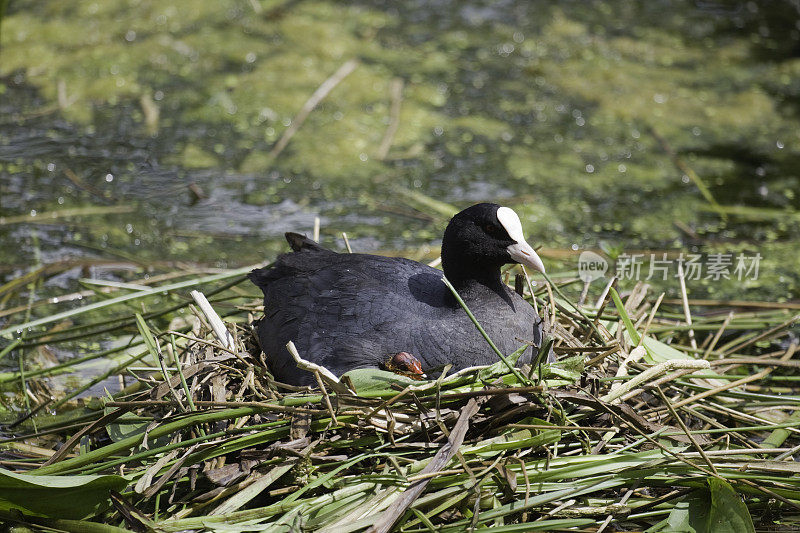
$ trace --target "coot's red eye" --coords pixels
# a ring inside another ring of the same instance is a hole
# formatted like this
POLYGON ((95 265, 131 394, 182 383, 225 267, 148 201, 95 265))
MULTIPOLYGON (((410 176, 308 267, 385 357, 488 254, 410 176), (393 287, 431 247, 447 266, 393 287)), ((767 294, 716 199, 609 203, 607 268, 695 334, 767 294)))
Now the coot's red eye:
POLYGON ((489 224, 485 224, 483 228, 485 232, 489 234, 493 234, 497 233, 497 227, 493 225, 489 224))

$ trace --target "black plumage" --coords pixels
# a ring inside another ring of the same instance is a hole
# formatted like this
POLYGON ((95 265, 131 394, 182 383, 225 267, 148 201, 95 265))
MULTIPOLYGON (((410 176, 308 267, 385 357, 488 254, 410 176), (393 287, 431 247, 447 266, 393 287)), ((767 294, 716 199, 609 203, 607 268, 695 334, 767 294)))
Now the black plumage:
MULTIPOLYGON (((354 368, 379 367, 397 352, 408 352, 418 358, 424 370, 452 363, 454 370, 497 362, 497 357, 442 281, 442 271, 411 260, 363 254, 342 254, 331 251, 298 234, 287 233, 286 237, 294 251, 280 256, 272 266, 251 271, 249 277, 264 293, 265 315, 258 325, 259 339, 274 377, 279 381, 291 384, 310 384, 315 382, 313 375, 298 369, 285 346, 291 339, 303 358, 324 366, 338 376, 354 368)), ((539 347, 541 341, 541 319, 527 302, 503 284, 500 277, 501 265, 520 261, 542 270, 541 262, 521 236, 519 220, 510 209, 491 204, 477 204, 457 214, 448 225, 442 242, 442 264, 444 272, 498 348, 507 355, 527 342, 539 347), (509 212, 517 222, 508 223, 509 212), (532 253, 536 262, 528 260, 532 253)), ((533 347, 520 360, 520 364, 530 360, 533 347)))

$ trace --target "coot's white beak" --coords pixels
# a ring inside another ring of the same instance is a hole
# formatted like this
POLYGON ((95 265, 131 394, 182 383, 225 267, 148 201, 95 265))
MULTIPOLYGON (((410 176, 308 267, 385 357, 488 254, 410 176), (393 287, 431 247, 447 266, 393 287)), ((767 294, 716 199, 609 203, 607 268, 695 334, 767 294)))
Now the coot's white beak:
POLYGON ((512 258, 520 264, 530 267, 542 273, 545 273, 545 268, 543 263, 538 255, 528 243, 523 240, 522 242, 518 242, 507 247, 507 251, 512 258))
POLYGON ((512 259, 520 264, 530 267, 542 273, 545 273, 545 267, 538 255, 526 241, 524 237, 520 220, 517 214, 511 209, 507 207, 500 207, 497 212, 497 216, 499 221, 506 230, 509 236, 517 242, 507 247, 507 250, 512 259))

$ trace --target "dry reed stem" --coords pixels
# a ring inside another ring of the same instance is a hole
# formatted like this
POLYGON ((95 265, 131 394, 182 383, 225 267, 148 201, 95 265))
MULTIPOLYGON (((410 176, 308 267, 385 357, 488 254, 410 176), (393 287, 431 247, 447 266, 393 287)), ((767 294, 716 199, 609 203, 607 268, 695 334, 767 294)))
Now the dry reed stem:
POLYGON ((343 64, 328 78, 320 85, 303 105, 298 113, 292 120, 291 124, 284 132, 279 140, 272 149, 268 155, 272 158, 276 158, 286 147, 292 138, 297 132, 311 113, 322 100, 341 82, 358 67, 359 63, 356 59, 351 59, 343 64))
POLYGON ((602 402, 615 403, 619 401, 621 397, 632 389, 649 380, 657 376, 676 369, 686 369, 701 370, 710 368, 709 362, 703 360, 687 359, 672 359, 658 364, 637 375, 618 388, 613 390, 601 398, 602 402))
MULTIPOLYGON (((674 404, 673 407, 678 408, 697 401, 704 398, 718 394, 725 391, 751 382, 759 380, 773 371, 774 367, 771 366, 755 374, 714 388, 698 394, 689 397, 674 404)), ((787 360, 791 358, 798 345, 793 343, 786 352, 782 359, 787 360)))
POLYGON ((399 126, 400 118, 400 108, 402 100, 402 94, 404 83, 401 78, 394 78, 390 83, 390 96, 391 100, 390 111, 390 121, 376 154, 376 159, 381 160, 385 160, 390 149, 399 126))

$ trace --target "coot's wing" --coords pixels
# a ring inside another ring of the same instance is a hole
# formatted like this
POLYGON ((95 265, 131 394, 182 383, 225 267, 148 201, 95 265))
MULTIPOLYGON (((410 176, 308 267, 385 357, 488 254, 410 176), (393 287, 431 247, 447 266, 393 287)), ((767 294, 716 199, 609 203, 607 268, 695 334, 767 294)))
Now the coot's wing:
POLYGON ((263 350, 270 356, 271 367, 277 379, 291 382, 306 381, 309 376, 299 376, 293 360, 284 349, 286 342, 293 340, 302 354, 337 373, 361 366, 378 366, 392 353, 411 350, 413 339, 420 337, 420 325, 427 320, 436 319, 443 301, 441 272, 413 261, 360 254, 312 253, 301 252, 282 255, 272 267, 254 271, 250 277, 265 293, 265 317, 258 328, 263 350))

